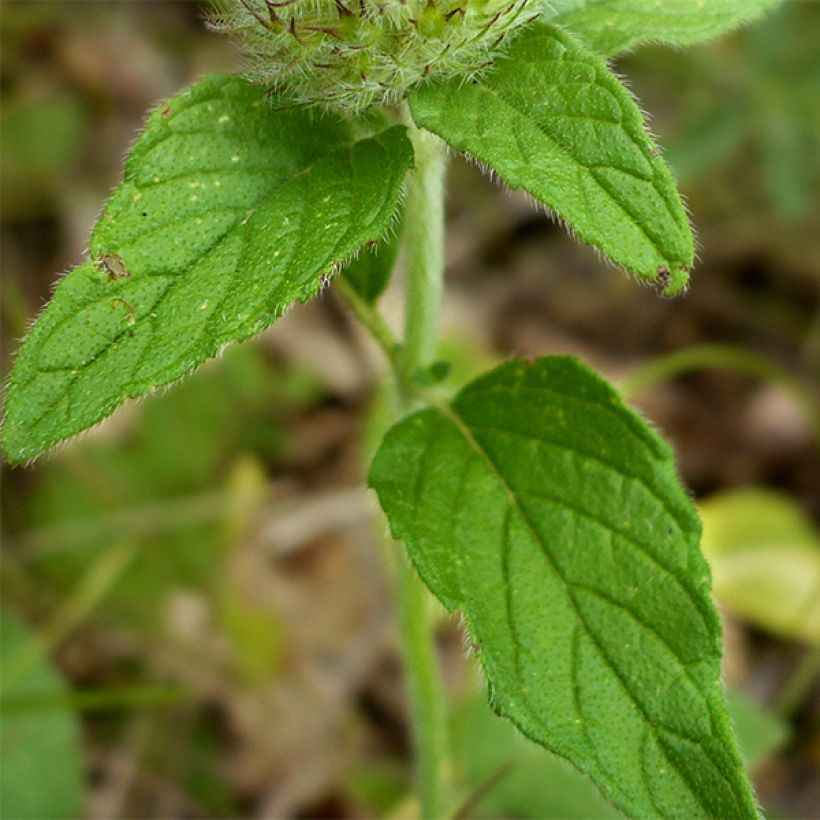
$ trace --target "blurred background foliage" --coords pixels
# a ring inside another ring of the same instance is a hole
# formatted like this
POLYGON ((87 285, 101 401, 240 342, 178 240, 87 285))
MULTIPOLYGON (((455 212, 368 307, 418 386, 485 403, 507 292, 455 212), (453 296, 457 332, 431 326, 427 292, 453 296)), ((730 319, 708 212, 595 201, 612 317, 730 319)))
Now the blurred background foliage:
MULTIPOLYGON (((183 383, 128 407, 99 428, 28 468, 3 471, 0 807, 3 817, 412 817, 408 720, 391 600, 390 559, 371 500, 361 487, 365 458, 385 420, 377 384, 385 367, 330 292, 294 311, 256 341, 231 350, 183 383)), ((688 296, 669 302, 606 267, 517 195, 502 191, 461 161, 452 161, 444 358, 451 362, 454 384, 509 354, 575 353, 615 379, 676 446, 683 476, 700 504, 726 636, 725 676, 738 735, 764 805, 773 817, 820 817, 820 453, 820 58, 820 2, 788 0, 776 15, 725 40, 683 52, 646 47, 615 62, 647 110, 688 199, 700 240, 700 261, 688 296)), ((193 2, 65 2, 6 0, 2 4, 0 167, 2 174, 2 365, 6 373, 21 333, 47 297, 56 273, 80 261, 90 228, 147 109, 206 71, 237 69, 232 46, 203 27, 203 5, 193 2)), ((492 716, 458 622, 442 615, 439 652, 453 700, 453 784, 462 817, 603 818, 616 815, 583 779, 492 716)), ((380 303, 390 321, 400 320, 401 293, 391 286, 380 303)))

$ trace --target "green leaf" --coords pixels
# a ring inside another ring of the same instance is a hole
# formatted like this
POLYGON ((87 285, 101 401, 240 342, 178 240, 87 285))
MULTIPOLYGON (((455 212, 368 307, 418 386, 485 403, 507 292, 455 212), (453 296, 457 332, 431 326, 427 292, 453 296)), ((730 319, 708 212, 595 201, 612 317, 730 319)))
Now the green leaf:
POLYGON ((703 502, 700 508, 704 526, 703 549, 712 567, 715 594, 732 612, 763 628, 786 637, 820 644, 820 537, 803 511, 789 498, 773 491, 750 488, 722 493, 703 502))
POLYGON ((136 397, 186 374, 230 342, 244 339, 266 328, 294 302, 307 300, 319 290, 326 276, 367 242, 378 241, 393 217, 404 176, 412 161, 412 150, 402 127, 391 128, 371 138, 354 140, 353 127, 335 116, 273 109, 262 90, 237 78, 208 77, 155 111, 127 161, 124 182, 112 197, 91 237, 90 260, 64 278, 26 341, 11 377, 7 398, 4 443, 7 456, 16 463, 30 458, 109 415, 126 397, 136 397))
POLYGON ((684 289, 693 260, 693 241, 687 217, 672 177, 645 130, 641 115, 631 96, 600 59, 590 53, 564 31, 538 23, 521 34, 486 77, 466 84, 459 80, 427 86, 409 97, 415 122, 443 137, 451 146, 492 167, 509 186, 522 188, 556 212, 583 241, 593 245, 629 272, 659 284, 669 296, 684 289))
MULTIPOLYGON (((68 698, 69 690, 59 673, 43 658, 38 658, 25 673, 5 687, 0 730, 0 747, 2 751, 0 770, 0 817, 22 820, 76 818, 82 814, 84 783, 80 728, 76 715, 65 709, 50 709, 35 711, 16 711, 6 707, 12 700, 43 697, 68 698)), ((14 669, 15 659, 28 652, 32 637, 21 622, 9 614, 3 612, 0 616, 0 656, 6 676, 14 669)))
POLYGON ((558 8, 546 14, 547 18, 566 27, 576 34, 592 49, 603 55, 609 56, 642 42, 653 41, 685 46, 712 39, 756 18, 779 4, 779 0, 646 0, 577 0, 558 4, 558 8))
POLYGON ((367 248, 345 268, 342 274, 351 284, 356 291, 367 303, 372 305, 376 303, 389 283, 400 245, 401 227, 371 247, 367 248))
POLYGON ((591 782, 564 761, 523 738, 512 725, 495 715, 482 697, 472 697, 457 710, 454 731, 454 753, 463 792, 470 795, 508 767, 504 775, 470 813, 469 817, 508 817, 538 820, 613 820, 624 816, 606 802, 591 782))
POLYGON ((755 806, 725 710, 719 679, 721 640, 719 621, 709 597, 709 570, 698 549, 700 522, 678 478, 670 449, 604 381, 572 358, 548 357, 532 363, 512 362, 469 384, 450 405, 431 407, 404 419, 387 434, 369 476, 397 538, 403 540, 420 575, 448 609, 462 611, 486 672, 494 708, 533 739, 586 772, 618 807, 632 816, 756 817, 755 806))
MULTIPOLYGON (((484 786, 500 773, 504 774, 471 813, 471 817, 516 817, 537 820, 600 820, 625 816, 604 801, 589 780, 556 756, 526 740, 511 725, 493 713, 483 698, 472 696, 455 713, 454 752, 462 791, 469 795, 484 786)), ((726 702, 730 718, 736 732, 741 753, 749 768, 753 769, 774 753, 789 738, 789 728, 774 713, 737 691, 726 690, 726 702)))
POLYGON ((789 726, 780 719, 777 714, 737 691, 727 690, 727 705, 737 737, 741 753, 749 768, 753 769, 783 745, 790 735, 789 726))

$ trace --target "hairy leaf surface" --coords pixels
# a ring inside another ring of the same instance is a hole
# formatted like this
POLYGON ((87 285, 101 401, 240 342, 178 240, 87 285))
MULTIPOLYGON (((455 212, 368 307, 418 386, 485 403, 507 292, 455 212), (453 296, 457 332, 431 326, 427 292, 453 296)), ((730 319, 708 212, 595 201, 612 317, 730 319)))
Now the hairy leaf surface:
POLYGON ((555 211, 582 240, 598 248, 627 271, 658 283, 669 296, 684 289, 693 260, 693 237, 673 179, 646 132, 641 115, 631 96, 600 58, 588 52, 568 34, 552 26, 537 23, 515 39, 509 51, 484 78, 465 85, 459 80, 424 87, 409 98, 415 121, 440 135, 456 150, 466 152, 496 170, 506 184, 523 189, 555 211))
POLYGON ((509 363, 468 385, 450 405, 430 408, 404 419, 386 435, 369 477, 388 516, 394 537, 403 540, 421 576, 448 608, 462 610, 486 673, 494 708, 539 743, 576 764, 629 816, 755 817, 756 810, 726 714, 719 678, 721 639, 719 623, 709 596, 709 571, 698 547, 700 527, 693 507, 678 480, 671 451, 604 381, 573 359, 552 356, 533 363, 509 363))
POLYGON ((114 194, 95 229, 90 246, 91 260, 66 275, 27 339, 12 374, 7 397, 4 447, 11 461, 23 461, 107 416, 127 397, 135 397, 186 374, 230 342, 244 339, 266 328, 295 301, 311 298, 323 284, 323 277, 365 243, 379 240, 393 216, 404 175, 412 162, 412 150, 402 127, 391 128, 372 138, 355 140, 351 127, 339 118, 302 111, 276 111, 265 98, 265 91, 236 78, 209 77, 157 109, 127 161, 123 183, 114 194))
POLYGON ((546 18, 565 26, 580 37, 591 48, 601 54, 609 56, 642 42, 653 41, 685 46, 714 38, 758 17, 779 4, 779 0, 655 0, 566 0, 551 11, 548 4, 546 18))

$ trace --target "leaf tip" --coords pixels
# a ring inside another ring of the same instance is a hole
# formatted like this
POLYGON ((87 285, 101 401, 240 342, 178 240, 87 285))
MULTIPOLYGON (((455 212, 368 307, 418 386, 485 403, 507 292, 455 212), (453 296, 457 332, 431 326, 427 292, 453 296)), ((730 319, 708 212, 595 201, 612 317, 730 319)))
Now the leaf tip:
POLYGON ((660 266, 656 271, 655 282, 659 289, 661 295, 667 298, 672 298, 685 293, 688 288, 690 276, 690 268, 681 266, 673 267, 660 266))

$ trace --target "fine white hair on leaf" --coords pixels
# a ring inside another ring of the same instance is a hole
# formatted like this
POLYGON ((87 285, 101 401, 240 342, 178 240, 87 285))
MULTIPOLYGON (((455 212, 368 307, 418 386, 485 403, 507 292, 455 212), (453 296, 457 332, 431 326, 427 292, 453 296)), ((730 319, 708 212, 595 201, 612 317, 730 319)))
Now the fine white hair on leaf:
MULTIPOLYGON (((467 152, 463 152, 458 154, 470 165, 478 169, 483 174, 496 183, 508 194, 516 192, 523 194, 529 205, 537 212, 542 214, 559 226, 576 242, 592 249, 598 259, 608 267, 619 271, 642 286, 653 286, 658 284, 657 276, 653 277, 646 276, 633 271, 614 261, 598 247, 582 239, 572 225, 568 222, 550 206, 523 188, 514 188, 504 181, 500 176, 496 169, 467 152)), ((688 283, 682 292, 685 293, 688 288, 688 283)))
MULTIPOLYGON (((97 430, 124 407, 148 397, 171 389, 209 361, 222 357, 226 349, 240 340, 223 342, 203 360, 193 359, 183 365, 179 375, 165 382, 153 385, 139 394, 124 396, 122 401, 95 422, 82 430, 68 434, 48 447, 37 455, 24 459, 23 464, 31 464, 40 457, 50 457, 69 443, 91 434, 97 430)), ((315 297, 330 284, 331 278, 340 272, 360 251, 366 243, 362 243, 349 254, 332 262, 326 271, 322 273, 287 305, 281 306, 257 320, 251 327, 241 341, 248 340, 262 333, 299 303, 303 304, 315 297)), ((79 269, 75 268, 64 272, 51 288, 53 292, 59 285, 60 281, 79 269)), ((401 209, 397 207, 387 223, 387 231, 397 220, 401 209)), ((11 378, 7 377, 2 391, 6 396, 11 386, 11 378)), ((37 318, 29 321, 29 331, 36 324, 37 318)), ((15 357, 18 358, 22 350, 22 342, 15 357)), ((382 234, 371 241, 378 241, 382 234)), ((43 304, 40 314, 47 307, 43 304)))
POLYGON ((390 105, 402 99, 410 89, 430 80, 473 76, 506 50, 510 35, 538 16, 540 8, 539 0, 487 0, 479 5, 460 0, 460 5, 440 0, 361 0, 356 14, 348 13, 344 4, 335 0, 298 0, 273 6, 264 0, 220 0, 210 18, 211 29, 233 35, 244 51, 247 77, 297 104, 313 105, 356 114, 373 105, 390 105))

